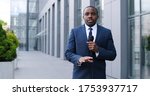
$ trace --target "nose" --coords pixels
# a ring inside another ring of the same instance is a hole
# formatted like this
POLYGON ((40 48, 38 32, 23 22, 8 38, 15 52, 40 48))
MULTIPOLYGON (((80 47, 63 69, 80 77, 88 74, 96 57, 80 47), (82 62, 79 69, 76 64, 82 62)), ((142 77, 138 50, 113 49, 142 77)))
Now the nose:
POLYGON ((88 17, 92 17, 92 14, 89 14, 88 17))

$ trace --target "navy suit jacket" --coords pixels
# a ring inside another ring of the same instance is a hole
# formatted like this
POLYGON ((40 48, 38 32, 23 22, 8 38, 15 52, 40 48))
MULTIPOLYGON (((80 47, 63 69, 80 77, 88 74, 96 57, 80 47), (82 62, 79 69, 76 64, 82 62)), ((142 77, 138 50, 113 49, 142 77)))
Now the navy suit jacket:
POLYGON ((85 25, 82 25, 78 27, 71 30, 71 31, 67 46, 65 53, 65 58, 74 64, 73 73, 73 78, 76 79, 105 79, 106 77, 106 65, 105 60, 114 60, 116 56, 116 52, 113 40, 112 35, 110 30, 103 27, 99 25, 97 25, 97 33, 95 42, 100 48, 99 47, 99 52, 98 56, 94 58, 94 62, 92 63, 84 63, 80 65, 82 66, 78 66, 79 58, 83 56, 91 56, 91 53, 88 48, 87 41, 87 37, 86 32, 85 25))

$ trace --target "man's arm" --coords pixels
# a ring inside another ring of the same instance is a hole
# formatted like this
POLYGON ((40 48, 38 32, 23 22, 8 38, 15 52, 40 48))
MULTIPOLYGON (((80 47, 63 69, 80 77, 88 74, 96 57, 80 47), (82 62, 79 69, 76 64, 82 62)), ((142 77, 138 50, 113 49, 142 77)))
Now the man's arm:
POLYGON ((76 45, 75 40, 76 42, 75 37, 73 29, 70 34, 70 36, 67 44, 67 48, 65 52, 65 56, 67 60, 78 66, 81 66, 83 64, 81 63, 89 62, 93 62, 93 57, 88 56, 84 56, 84 57, 77 54, 76 53, 76 45))
POLYGON ((108 60, 114 60, 115 59, 117 54, 116 55, 116 50, 114 44, 112 36, 111 31, 109 31, 108 36, 107 47, 105 48, 100 47, 102 46, 98 46, 99 48, 98 47, 99 52, 98 50, 99 54, 97 58, 99 59, 108 60))
POLYGON ((76 49, 75 38, 73 29, 72 29, 67 43, 67 47, 65 53, 65 55, 66 59, 76 65, 78 64, 79 58, 81 58, 81 56, 76 54, 76 49))
POLYGON ((102 47, 97 45, 96 43, 92 41, 88 42, 86 43, 88 43, 88 47, 90 51, 92 51, 96 53, 96 57, 99 59, 106 60, 114 60, 116 56, 116 52, 112 37, 111 32, 109 32, 108 37, 107 47, 105 48, 102 47))

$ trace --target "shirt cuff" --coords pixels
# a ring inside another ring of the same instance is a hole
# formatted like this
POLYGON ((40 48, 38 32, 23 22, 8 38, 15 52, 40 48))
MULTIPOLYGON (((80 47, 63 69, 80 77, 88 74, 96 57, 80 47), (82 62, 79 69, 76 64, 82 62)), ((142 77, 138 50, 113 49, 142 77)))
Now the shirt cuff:
POLYGON ((77 62, 77 66, 82 66, 80 65, 83 63, 79 62, 79 59, 77 62))
POLYGON ((98 58, 99 52, 94 53, 96 54, 96 58, 97 56, 98 58))

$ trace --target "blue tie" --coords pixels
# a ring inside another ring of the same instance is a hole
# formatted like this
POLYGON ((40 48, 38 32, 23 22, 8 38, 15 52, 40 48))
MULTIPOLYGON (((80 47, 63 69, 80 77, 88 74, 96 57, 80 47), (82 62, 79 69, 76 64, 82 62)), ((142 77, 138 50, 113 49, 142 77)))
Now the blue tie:
MULTIPOLYGON (((90 30, 88 38, 88 41, 93 41, 94 40, 94 36, 92 34, 92 30, 93 30, 90 26, 89 30, 90 30)), ((90 55, 94 58, 96 58, 95 52, 90 51, 90 55)))
POLYGON ((89 30, 90 30, 88 38, 88 41, 93 41, 94 39, 93 35, 92 34, 92 30, 93 30, 90 26, 89 30))

